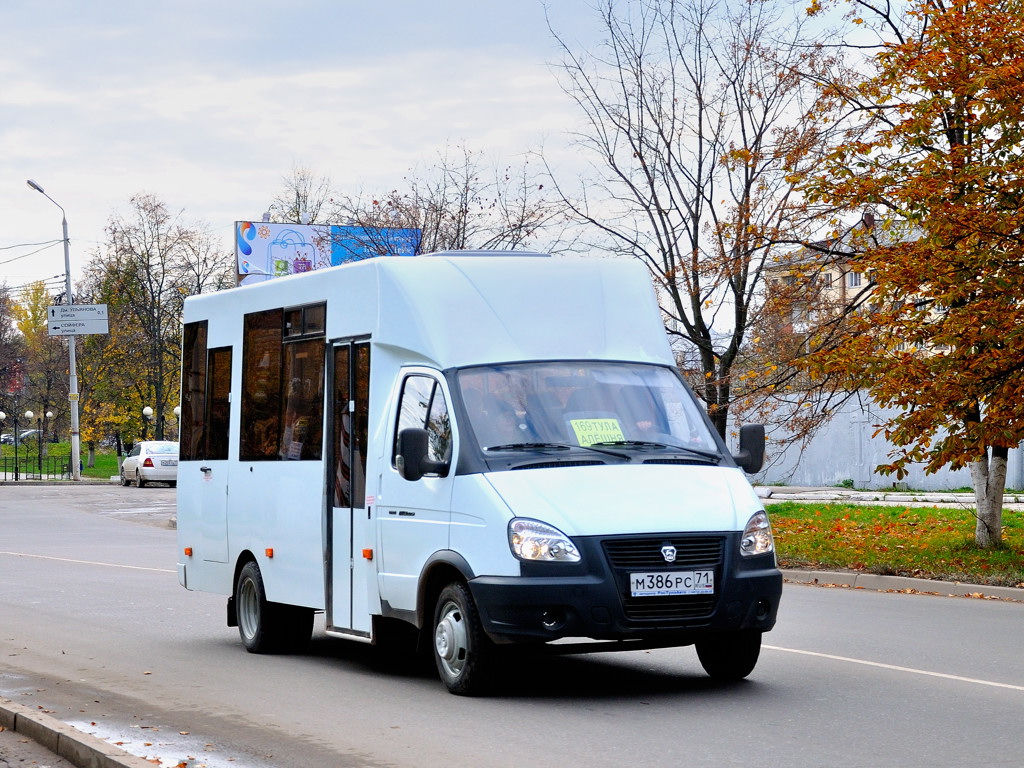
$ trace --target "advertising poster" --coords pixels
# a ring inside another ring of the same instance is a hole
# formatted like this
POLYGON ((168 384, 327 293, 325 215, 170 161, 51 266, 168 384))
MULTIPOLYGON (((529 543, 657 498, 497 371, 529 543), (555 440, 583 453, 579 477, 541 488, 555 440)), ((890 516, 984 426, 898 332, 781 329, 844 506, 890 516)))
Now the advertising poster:
POLYGON ((379 256, 414 256, 418 249, 421 233, 419 229, 387 228, 369 228, 348 226, 284 224, 261 222, 240 221, 235 223, 235 239, 238 285, 245 285, 291 274, 300 273, 379 256))

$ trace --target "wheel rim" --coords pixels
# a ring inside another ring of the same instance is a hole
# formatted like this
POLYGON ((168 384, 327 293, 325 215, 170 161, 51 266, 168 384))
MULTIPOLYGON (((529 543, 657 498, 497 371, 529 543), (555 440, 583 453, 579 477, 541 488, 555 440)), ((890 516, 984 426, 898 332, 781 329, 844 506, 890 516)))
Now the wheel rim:
POLYGON ((255 636, 259 621, 259 600, 255 586, 251 579, 245 579, 240 586, 238 597, 237 615, 241 629, 246 638, 251 638, 255 636))
POLYGON ((442 609, 440 617, 435 628, 435 652, 446 673, 452 677, 458 677, 464 669, 468 652, 468 636, 462 610, 455 602, 447 602, 442 609))

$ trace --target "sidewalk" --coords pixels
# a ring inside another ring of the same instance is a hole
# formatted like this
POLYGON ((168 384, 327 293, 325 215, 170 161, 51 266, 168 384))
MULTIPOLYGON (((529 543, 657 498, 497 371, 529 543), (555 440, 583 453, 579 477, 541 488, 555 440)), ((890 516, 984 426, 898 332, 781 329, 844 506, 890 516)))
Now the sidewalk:
POLYGON ((109 743, 78 730, 48 715, 0 697, 0 768, 17 768, 31 766, 46 768, 154 768, 154 764, 143 758, 132 755, 109 743))
MULTIPOLYGON (((975 500, 973 492, 932 491, 872 490, 858 490, 839 487, 759 486, 754 487, 766 504, 793 501, 841 502, 866 505, 889 505, 960 507, 975 507, 975 500)), ((1004 494, 1003 509, 1018 511, 1024 510, 1024 494, 1004 494)))

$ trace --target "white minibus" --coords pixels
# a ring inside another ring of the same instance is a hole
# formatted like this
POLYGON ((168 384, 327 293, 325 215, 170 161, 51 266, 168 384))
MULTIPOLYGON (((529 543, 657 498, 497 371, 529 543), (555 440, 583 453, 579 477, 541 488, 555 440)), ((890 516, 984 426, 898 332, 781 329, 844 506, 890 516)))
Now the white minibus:
POLYGON ((179 581, 184 587, 227 596, 227 619, 251 653, 297 651, 310 641, 315 614, 323 613, 326 633, 380 645, 408 635, 434 657, 440 677, 453 694, 482 693, 515 650, 578 652, 693 645, 706 672, 727 681, 746 677, 756 665, 763 634, 774 626, 782 588, 768 516, 744 474, 761 468, 765 431, 758 424, 741 428, 737 455, 732 457, 677 370, 647 272, 640 262, 469 250, 412 257, 380 257, 185 300, 178 507, 179 581))

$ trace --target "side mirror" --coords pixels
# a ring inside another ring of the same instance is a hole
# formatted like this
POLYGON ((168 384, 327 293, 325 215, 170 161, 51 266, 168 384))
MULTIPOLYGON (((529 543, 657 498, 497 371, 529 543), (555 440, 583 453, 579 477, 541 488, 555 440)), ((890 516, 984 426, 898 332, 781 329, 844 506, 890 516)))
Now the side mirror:
POLYGON ((428 459, 428 434, 426 430, 421 428, 408 428, 400 431, 398 435, 396 462, 399 473, 405 480, 416 481, 429 473, 443 476, 447 474, 448 464, 443 461, 428 459))
POLYGON ((739 437, 739 452, 733 458, 737 465, 748 474, 754 474, 762 468, 764 462, 765 442, 765 425, 755 424, 741 426, 739 437))

